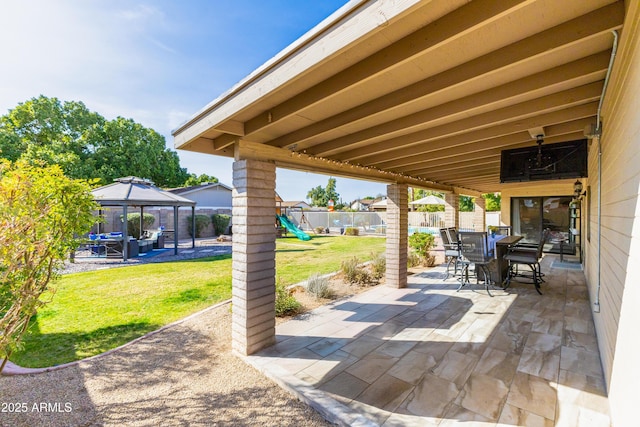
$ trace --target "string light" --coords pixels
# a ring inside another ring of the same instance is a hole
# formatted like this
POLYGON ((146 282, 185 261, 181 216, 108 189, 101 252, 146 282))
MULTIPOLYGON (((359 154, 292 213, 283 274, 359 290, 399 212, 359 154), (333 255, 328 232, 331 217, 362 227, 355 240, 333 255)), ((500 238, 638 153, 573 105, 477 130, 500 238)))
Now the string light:
POLYGON ((356 164, 346 161, 340 161, 317 156, 307 155, 306 149, 301 152, 292 150, 291 152, 292 158, 295 152, 295 154, 298 158, 310 161, 321 162, 334 165, 340 168, 346 169, 347 167, 351 169, 357 169, 363 171, 374 172, 383 175, 393 177, 397 180, 410 179, 416 181, 422 182, 426 185, 432 184, 436 184, 435 182, 419 177, 408 176, 404 174, 368 166, 364 166, 360 164, 356 164))

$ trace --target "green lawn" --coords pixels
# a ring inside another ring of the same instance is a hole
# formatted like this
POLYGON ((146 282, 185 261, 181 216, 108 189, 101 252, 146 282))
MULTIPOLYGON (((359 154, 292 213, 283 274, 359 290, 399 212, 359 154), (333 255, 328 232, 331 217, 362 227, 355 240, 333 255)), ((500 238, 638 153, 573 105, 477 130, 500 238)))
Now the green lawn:
MULTIPOLYGON (((88 357, 116 347, 155 329, 231 297, 231 255, 192 260, 139 265, 62 276, 54 285, 56 292, 52 302, 45 306, 32 321, 30 332, 26 337, 24 349, 12 356, 12 361, 24 367, 39 367, 50 366, 88 357)), ((314 273, 326 273, 338 270, 343 259, 354 256, 366 261, 372 252, 384 252, 385 239, 376 237, 316 236, 312 240, 304 242, 294 238, 278 239, 276 256, 277 280, 289 285, 304 280, 314 273)))

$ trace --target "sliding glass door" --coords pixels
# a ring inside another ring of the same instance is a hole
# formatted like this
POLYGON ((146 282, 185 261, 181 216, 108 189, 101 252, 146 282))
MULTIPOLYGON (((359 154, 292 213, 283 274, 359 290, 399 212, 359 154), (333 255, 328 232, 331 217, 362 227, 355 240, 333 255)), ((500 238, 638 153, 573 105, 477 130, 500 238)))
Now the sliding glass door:
POLYGON ((549 246, 546 250, 553 251, 557 245, 553 245, 553 241, 558 241, 569 237, 570 218, 569 207, 572 197, 570 196, 556 196, 552 197, 537 197, 515 198, 511 199, 511 218, 514 234, 523 236, 523 242, 534 243, 538 243, 541 237, 543 229, 549 228, 551 230, 549 246))

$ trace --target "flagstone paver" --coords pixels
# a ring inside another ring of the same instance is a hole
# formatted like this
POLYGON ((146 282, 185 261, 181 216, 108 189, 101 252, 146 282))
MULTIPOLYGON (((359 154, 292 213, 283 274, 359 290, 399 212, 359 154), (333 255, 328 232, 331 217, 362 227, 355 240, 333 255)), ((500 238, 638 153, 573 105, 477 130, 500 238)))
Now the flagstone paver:
POLYGON ((465 290, 458 292, 456 279, 444 280, 444 266, 409 276, 408 287, 400 289, 380 286, 277 327, 278 344, 246 359, 269 375, 270 366, 281 366, 274 371, 285 369, 311 388, 327 395, 343 413, 364 416, 374 424, 386 426, 445 426, 463 422, 473 425, 528 425, 537 426, 564 425, 609 426, 608 404, 584 278, 581 272, 551 269, 552 256, 543 259, 543 270, 546 274, 541 296, 537 294, 532 285, 514 282, 507 291, 495 290, 493 299, 484 292, 465 290))

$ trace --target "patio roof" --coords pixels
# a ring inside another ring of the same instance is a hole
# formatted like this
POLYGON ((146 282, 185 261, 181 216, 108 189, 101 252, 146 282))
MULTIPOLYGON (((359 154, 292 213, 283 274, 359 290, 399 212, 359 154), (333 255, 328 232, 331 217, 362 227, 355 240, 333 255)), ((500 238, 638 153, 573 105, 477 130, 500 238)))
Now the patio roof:
POLYGON ((612 30, 621 30, 625 11, 624 1, 600 0, 520 0, 488 1, 449 0, 378 2, 353 0, 174 131, 176 148, 244 159, 272 160, 280 167, 410 185, 472 195, 499 190, 500 151, 536 145, 532 133, 544 132, 546 144, 583 138, 585 129, 595 124, 613 40, 612 30))

